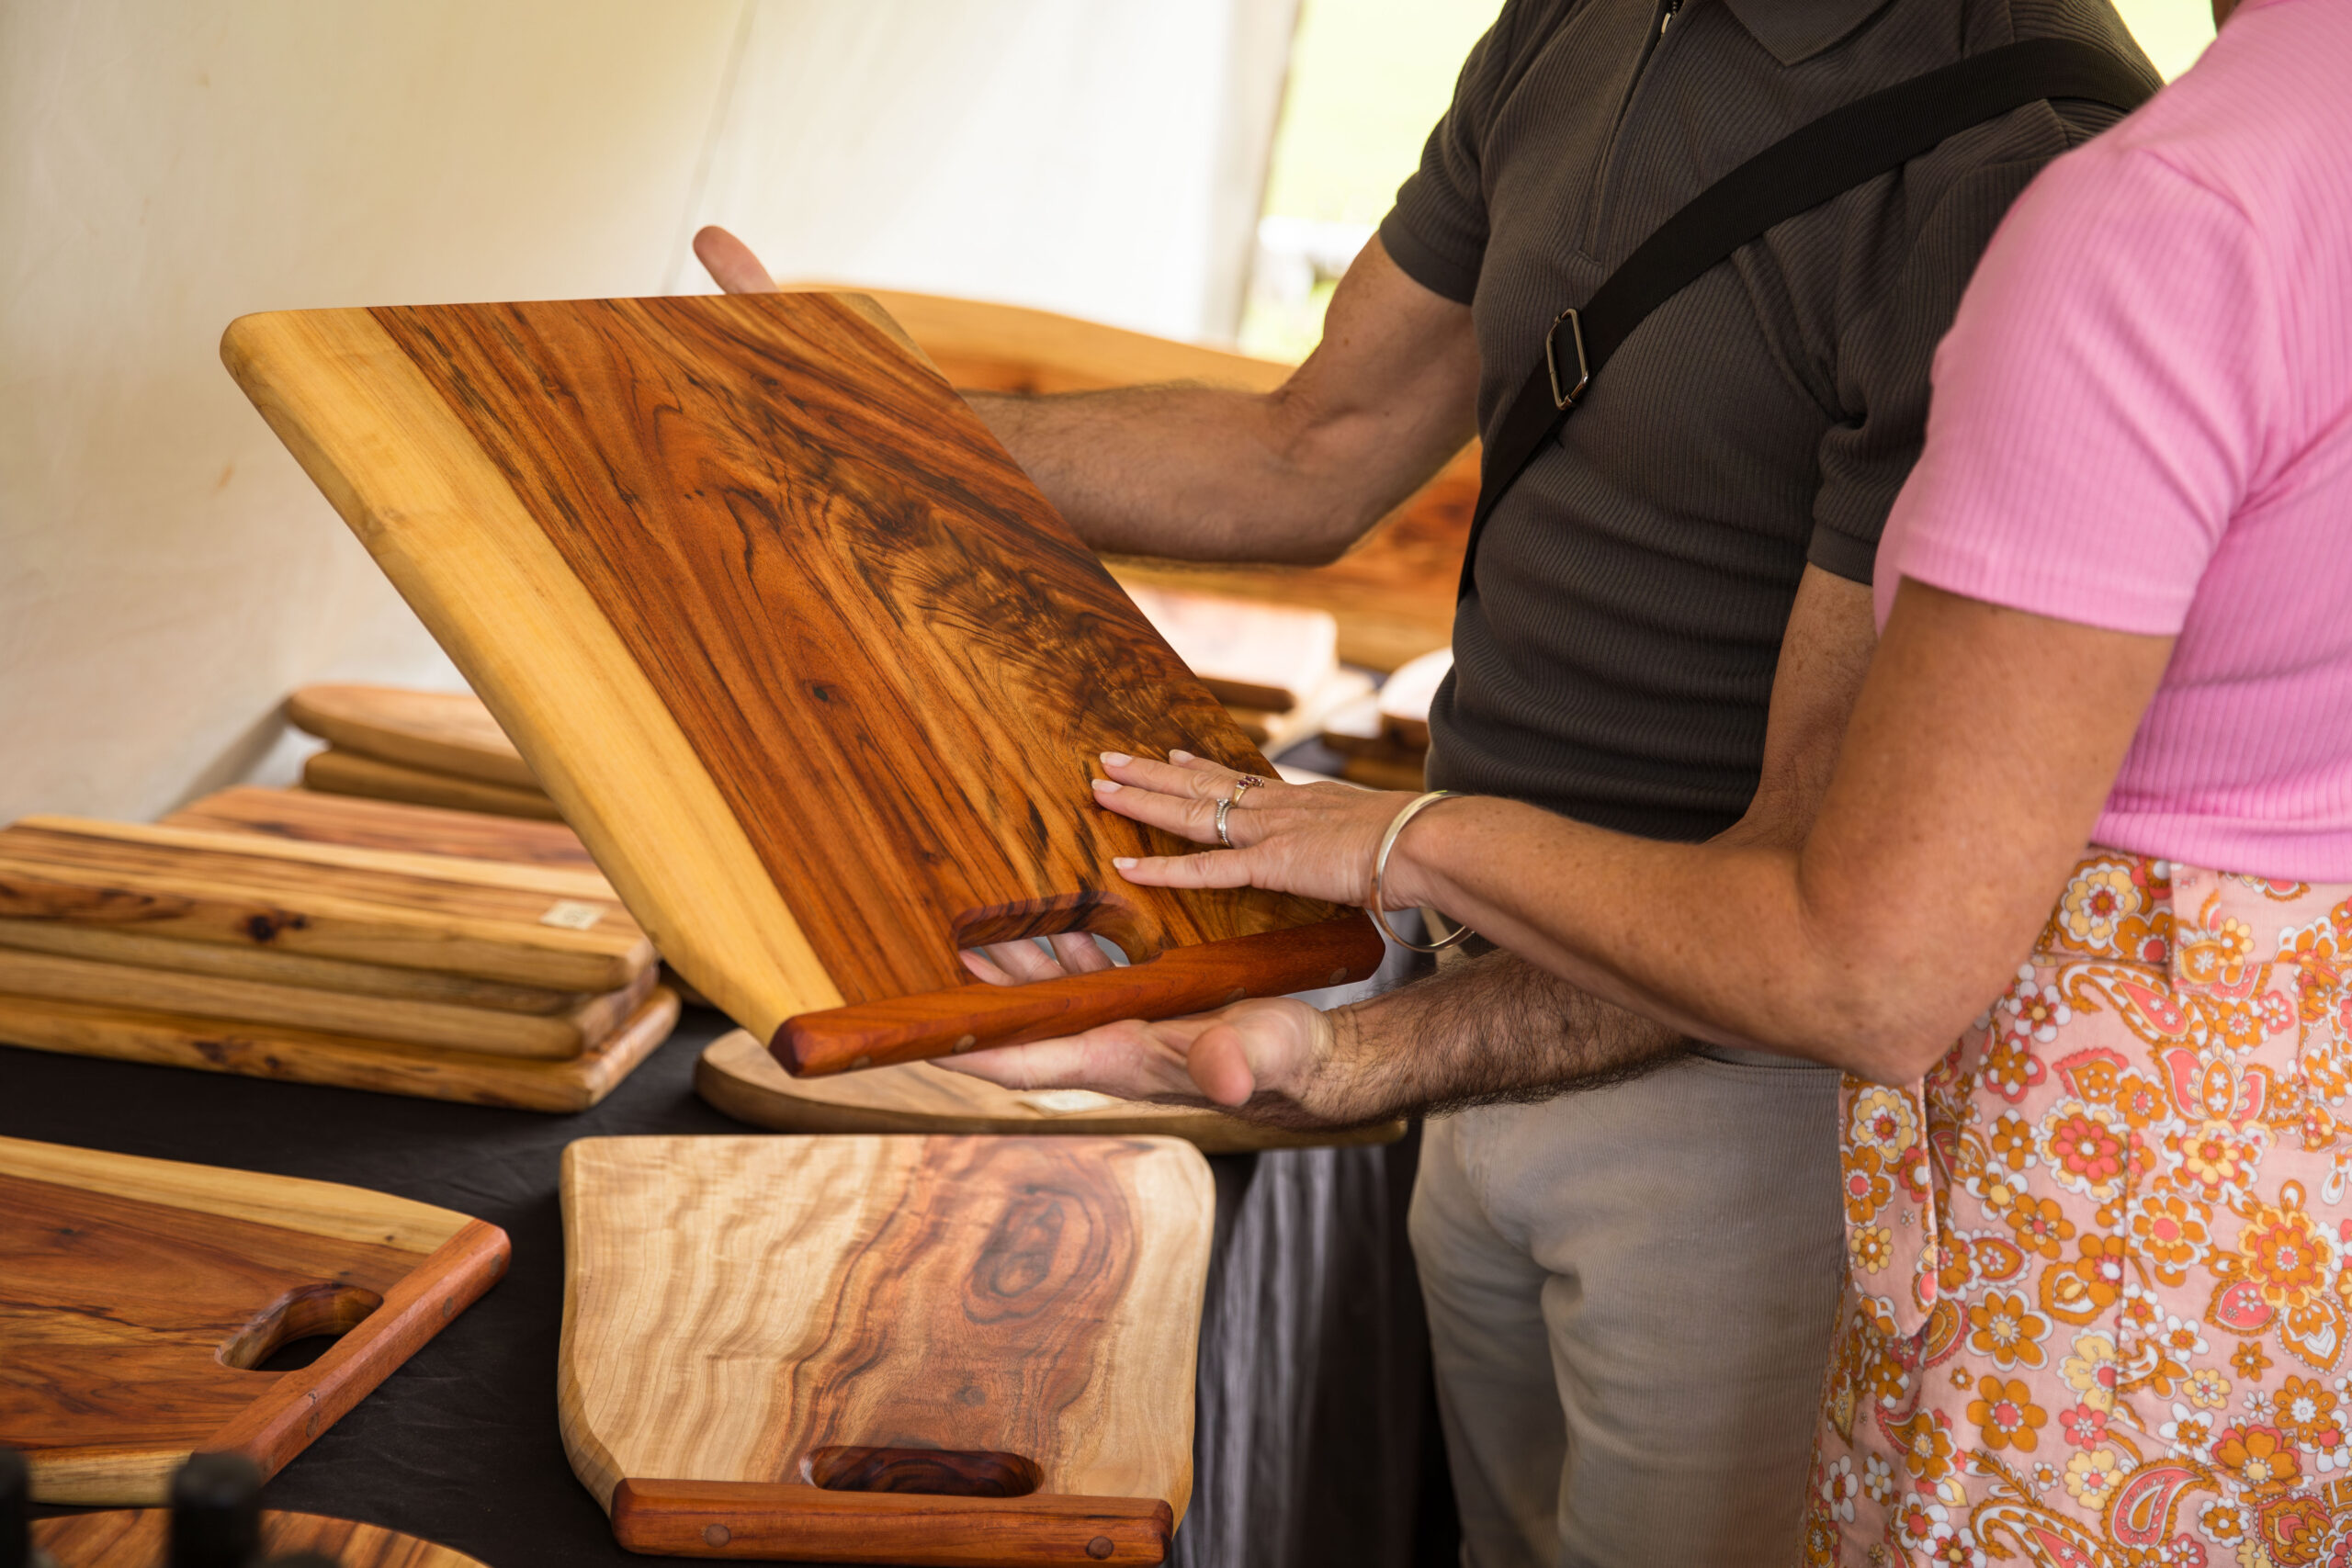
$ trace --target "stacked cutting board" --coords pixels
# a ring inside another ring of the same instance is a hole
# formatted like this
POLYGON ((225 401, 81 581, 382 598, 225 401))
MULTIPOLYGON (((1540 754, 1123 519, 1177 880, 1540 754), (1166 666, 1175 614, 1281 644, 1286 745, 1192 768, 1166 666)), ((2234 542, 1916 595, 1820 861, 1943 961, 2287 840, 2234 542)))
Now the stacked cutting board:
POLYGON ((679 1010, 645 935, 560 826, 503 821, 292 792, 232 790, 153 827, 38 816, 0 830, 0 1042, 40 1049, 534 1110, 569 1111, 594 1104, 667 1036, 679 1010), (461 852, 414 852, 421 844, 461 852))
POLYGON ((557 822, 561 815, 484 705, 469 693, 430 692, 377 685, 318 684, 298 689, 288 701, 288 716, 296 727, 329 743, 305 761, 303 782, 312 791, 557 822))
POLYGON ((1340 775, 1352 783, 1377 789, 1419 791, 1422 788, 1430 740, 1429 715, 1438 689, 1453 666, 1451 649, 1441 649, 1414 659, 1395 671, 1374 694, 1366 694, 1324 717, 1321 742, 1345 759, 1340 775))

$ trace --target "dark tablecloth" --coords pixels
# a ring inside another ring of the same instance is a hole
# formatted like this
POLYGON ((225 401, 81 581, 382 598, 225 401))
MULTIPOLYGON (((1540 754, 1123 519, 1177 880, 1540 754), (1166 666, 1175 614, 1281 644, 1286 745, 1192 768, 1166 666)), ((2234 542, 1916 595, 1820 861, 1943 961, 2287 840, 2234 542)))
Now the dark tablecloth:
MULTIPOLYGON (((695 1058, 727 1025, 716 1014, 691 1010, 675 1036, 596 1109, 575 1116, 549 1116, 0 1048, 0 1134, 354 1184, 459 1211, 502 1226, 514 1242, 510 1274, 284 1470, 265 1491, 267 1506, 356 1518, 429 1538, 501 1568, 647 1562, 615 1546, 603 1512, 572 1475, 557 1435, 555 1382, 563 1280, 558 1155, 575 1137, 639 1134, 741 1134, 748 1130, 701 1103, 690 1088, 695 1058)), ((1453 1562, 1451 1514, 1428 1388, 1426 1338, 1402 1224, 1417 1141, 1384 1148, 1289 1151, 1213 1159, 1218 1211, 1202 1333, 1193 1497, 1171 1561, 1192 1568, 1374 1568, 1453 1562)))

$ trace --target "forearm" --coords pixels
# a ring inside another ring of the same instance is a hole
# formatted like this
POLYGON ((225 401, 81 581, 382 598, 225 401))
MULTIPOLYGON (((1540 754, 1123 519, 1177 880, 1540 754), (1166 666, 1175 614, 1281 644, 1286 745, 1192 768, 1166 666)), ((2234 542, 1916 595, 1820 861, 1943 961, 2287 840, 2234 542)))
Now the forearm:
POLYGON ((1187 386, 1160 386, 1038 397, 972 394, 968 401, 1080 536, 1099 552, 1198 559, 1313 563, 1333 558, 1364 531, 1393 498, 1334 472, 1348 433, 1304 429, 1284 395, 1187 386))
POLYGON ((1477 1103, 1541 1098, 1632 1077, 1683 1051, 1687 1041, 1671 1028, 1610 1004, 1506 951, 1450 964, 1435 976, 1329 1014, 1330 1045, 1290 1093, 1257 1096, 1244 1113, 1317 1125, 1365 1123, 1412 1111, 1445 1111, 1477 1103))

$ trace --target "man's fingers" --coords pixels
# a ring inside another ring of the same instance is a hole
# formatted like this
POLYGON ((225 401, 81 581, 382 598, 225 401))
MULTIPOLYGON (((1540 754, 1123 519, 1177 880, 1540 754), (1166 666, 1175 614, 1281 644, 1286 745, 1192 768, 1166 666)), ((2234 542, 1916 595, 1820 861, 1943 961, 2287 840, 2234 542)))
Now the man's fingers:
POLYGON ((1192 1042, 1188 1056, 1189 1074, 1210 1100, 1231 1108, 1245 1103, 1255 1090, 1255 1080, 1241 1031, 1221 1021, 1203 1030, 1192 1042))
POLYGON ((999 985, 1022 985, 1059 976, 1065 972, 1062 964, 1031 941, 1023 940, 966 950, 962 955, 967 967, 985 982, 999 985))
POLYGON ((1047 941, 1065 972, 1072 974, 1092 973, 1114 967, 1112 961, 1090 934, 1083 932, 1066 932, 1053 935, 1047 941))
POLYGON ((724 291, 731 294, 777 291, 777 286, 752 249, 726 229, 714 225, 702 228, 694 238, 693 250, 711 277, 724 291))

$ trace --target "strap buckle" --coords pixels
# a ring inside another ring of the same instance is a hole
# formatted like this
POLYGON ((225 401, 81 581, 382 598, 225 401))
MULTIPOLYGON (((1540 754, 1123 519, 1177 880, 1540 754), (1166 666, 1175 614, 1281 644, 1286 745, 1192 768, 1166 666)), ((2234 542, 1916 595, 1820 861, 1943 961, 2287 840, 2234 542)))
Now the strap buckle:
POLYGON ((1547 333, 1544 342, 1547 372, 1555 410, 1564 411, 1575 404, 1589 385, 1590 376, 1577 309, 1570 307, 1560 313, 1547 333), (1574 348, 1576 377, 1574 384, 1563 389, 1558 344, 1559 333, 1564 325, 1569 329, 1574 348))

